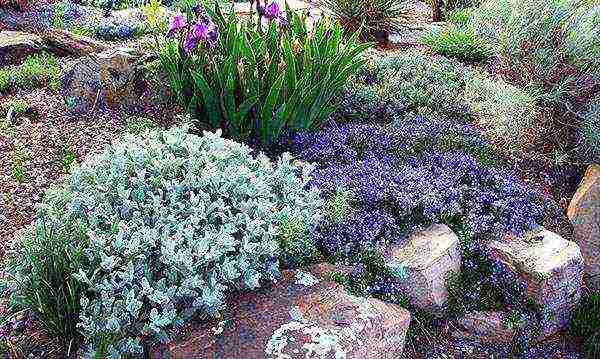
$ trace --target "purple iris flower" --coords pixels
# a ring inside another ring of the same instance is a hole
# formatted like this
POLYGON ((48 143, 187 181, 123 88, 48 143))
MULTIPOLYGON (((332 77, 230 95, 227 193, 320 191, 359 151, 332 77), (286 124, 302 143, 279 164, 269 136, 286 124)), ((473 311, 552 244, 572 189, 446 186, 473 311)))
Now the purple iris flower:
POLYGON ((276 19, 280 17, 281 15, 281 11, 280 7, 276 2, 272 2, 265 7, 265 12, 264 16, 269 19, 276 19))
POLYGON ((285 18, 283 17, 283 13, 279 4, 275 2, 272 2, 265 6, 259 6, 258 9, 259 14, 269 20, 276 20, 283 24, 285 23, 285 18))
POLYGON ((181 12, 176 13, 171 19, 170 25, 167 34, 168 38, 169 37, 173 36, 175 33, 184 28, 187 26, 187 20, 186 15, 181 13, 181 12))
POLYGON ((203 42, 207 43, 212 47, 216 46, 219 38, 219 32, 217 26, 210 22, 200 21, 193 26, 184 44, 185 51, 189 53, 197 47, 199 43, 203 42))

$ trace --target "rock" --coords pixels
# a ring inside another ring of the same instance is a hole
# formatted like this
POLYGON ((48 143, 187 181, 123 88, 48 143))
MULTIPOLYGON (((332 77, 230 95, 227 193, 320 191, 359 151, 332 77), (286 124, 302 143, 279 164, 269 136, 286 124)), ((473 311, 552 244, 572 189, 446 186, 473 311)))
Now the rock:
POLYGON ((18 64, 26 57, 43 51, 51 53, 58 56, 81 56, 102 51, 107 49, 106 45, 87 37, 77 35, 65 30, 54 30, 40 34, 34 34, 25 32, 13 31, 0 31, 0 65, 18 64))
POLYGON ((430 312, 441 312, 447 304, 448 294, 446 283, 448 276, 453 272, 459 272, 461 265, 461 257, 458 238, 445 224, 434 224, 424 230, 413 233, 410 237, 406 245, 392 245, 384 251, 385 264, 393 270, 405 270, 406 278, 398 278, 396 285, 406 294, 412 305, 430 312))
POLYGON ((45 48, 44 40, 39 36, 34 34, 14 31, 0 31, 0 67, 19 63, 26 57, 39 52, 45 48))
POLYGON ((142 55, 136 51, 128 48, 116 48, 104 51, 100 53, 83 57, 72 63, 63 74, 61 85, 62 94, 70 110, 75 113, 85 113, 89 111, 107 106, 113 107, 139 101, 136 79, 137 74, 136 65, 141 59, 142 55))
POLYGON ((573 225, 574 231, 574 240, 580 247, 585 264, 585 272, 588 278, 587 283, 589 288, 593 290, 600 290, 600 164, 596 164, 589 167, 568 208, 567 214, 573 225))
POLYGON ((284 271, 281 279, 270 287, 251 292, 241 293, 229 296, 222 320, 203 324, 192 330, 187 338, 152 353, 153 358, 169 357, 178 358, 347 358, 363 359, 396 358, 401 356, 410 319, 410 313, 399 306, 368 298, 359 298, 348 294, 338 285, 310 273, 324 273, 323 268, 312 268, 308 271, 284 271))
POLYGON ((457 321, 464 331, 454 333, 455 337, 473 340, 486 344, 501 345, 511 345, 515 331, 507 325, 508 314, 503 312, 487 312, 477 311, 468 313, 457 321))
POLYGON ((576 243, 564 239, 558 235, 545 229, 541 229, 530 233, 521 238, 503 242, 493 241, 489 243, 489 248, 498 258, 506 263, 524 279, 526 286, 526 294, 540 311, 541 336, 548 336, 559 331, 567 326, 574 309, 580 301, 583 272, 583 259, 579 248, 576 243))

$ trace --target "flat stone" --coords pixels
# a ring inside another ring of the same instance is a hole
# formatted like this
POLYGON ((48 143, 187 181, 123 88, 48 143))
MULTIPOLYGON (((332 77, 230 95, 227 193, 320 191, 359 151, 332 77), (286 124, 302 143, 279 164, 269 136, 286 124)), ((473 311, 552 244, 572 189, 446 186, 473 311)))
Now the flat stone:
POLYGON ((391 270, 403 272, 407 275, 402 278, 396 279, 396 285, 406 294, 412 305, 430 312, 440 312, 447 306, 448 294, 446 282, 449 275, 454 272, 460 272, 461 262, 461 257, 458 237, 444 224, 434 224, 424 230, 413 233, 405 245, 393 245, 387 248, 384 252, 385 263, 391 270))
POLYGON ((585 271, 587 278, 587 284, 590 289, 595 290, 600 290, 600 164, 594 164, 588 168, 582 181, 570 203, 567 214, 573 225, 574 231, 574 241, 579 245, 585 264, 585 271))
POLYGON ((20 63, 25 57, 38 53, 45 48, 45 46, 43 38, 35 34, 15 31, 0 31, 0 66, 7 66, 7 65, 20 63))
POLYGON ((574 242, 565 240, 557 234, 544 229, 529 233, 521 238, 503 242, 499 241, 493 241, 489 243, 490 249, 497 255, 499 259, 505 262, 523 278, 526 284, 527 296, 534 302, 541 312, 541 326, 542 336, 548 336, 562 330, 569 324, 570 318, 581 297, 581 290, 583 275, 583 259, 578 245, 574 242))
POLYGON ((479 311, 468 313, 463 317, 458 320, 458 324, 462 327, 463 331, 457 331, 453 336, 460 338, 478 341, 485 344, 504 345, 511 345, 514 335, 514 330, 507 325, 507 313, 494 311, 489 312, 479 311))
POLYGON ((202 324, 191 331, 187 338, 172 344, 160 351, 154 351, 151 357, 192 358, 355 358, 397 358, 401 356, 404 346, 405 337, 410 321, 410 313, 397 305, 383 302, 375 299, 355 297, 347 293, 338 285, 323 278, 323 274, 337 269, 321 265, 307 270, 284 271, 281 279, 270 287, 255 291, 231 295, 227 302, 227 308, 223 314, 223 320, 202 324))

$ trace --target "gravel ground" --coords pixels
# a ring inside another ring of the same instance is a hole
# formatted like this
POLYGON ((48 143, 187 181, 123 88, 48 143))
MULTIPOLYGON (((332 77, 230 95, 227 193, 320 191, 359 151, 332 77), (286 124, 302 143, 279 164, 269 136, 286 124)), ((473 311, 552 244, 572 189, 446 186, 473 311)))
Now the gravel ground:
MULTIPOLYGON (((0 130, 0 258, 4 252, 7 243, 11 241, 16 231, 31 222, 34 217, 36 203, 40 200, 44 190, 53 183, 57 183, 66 172, 62 162, 65 147, 74 151, 78 162, 88 154, 101 151, 123 131, 127 119, 133 116, 125 111, 110 110, 98 111, 81 118, 71 118, 66 115, 67 109, 61 96, 46 89, 39 89, 31 92, 21 91, 0 101, 0 106, 13 98, 26 99, 38 115, 19 119, 9 127, 0 130), (13 165, 15 157, 19 151, 19 147, 25 155, 24 167, 26 179, 20 184, 13 174, 13 165)), ((155 118, 151 113, 148 118, 155 118)), ((168 117, 168 112, 162 112, 168 117)))

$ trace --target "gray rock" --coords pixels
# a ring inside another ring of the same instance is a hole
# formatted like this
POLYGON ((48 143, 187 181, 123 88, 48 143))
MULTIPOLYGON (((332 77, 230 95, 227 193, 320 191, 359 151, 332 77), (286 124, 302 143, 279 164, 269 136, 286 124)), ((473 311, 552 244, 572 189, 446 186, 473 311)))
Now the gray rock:
POLYGON ((574 309, 580 301, 583 272, 583 260, 578 244, 566 240, 556 234, 544 229, 532 232, 521 238, 507 241, 490 241, 489 248, 498 258, 506 263, 522 277, 526 284, 526 294, 534 302, 541 312, 541 336, 549 336, 563 329, 568 325, 574 309))
POLYGON ((65 71, 61 80, 61 90, 70 111, 80 114, 108 106, 114 107, 139 100, 136 89, 136 64, 143 56, 135 50, 127 48, 115 48, 77 59, 65 71))
POLYGON ((479 341, 486 344, 505 345, 511 345, 515 332, 508 323, 508 314, 504 312, 489 312, 478 311, 468 313, 457 321, 464 331, 454 332, 455 337, 479 341))
POLYGON ((413 233, 405 245, 392 245, 386 249, 384 255, 386 266, 395 271, 405 271, 406 277, 396 279, 396 284, 408 297, 412 305, 430 312, 442 312, 447 305, 448 293, 446 282, 450 274, 460 272, 461 262, 461 256, 458 238, 445 224, 434 224, 424 230, 413 233))

